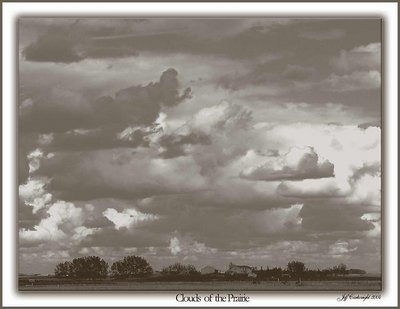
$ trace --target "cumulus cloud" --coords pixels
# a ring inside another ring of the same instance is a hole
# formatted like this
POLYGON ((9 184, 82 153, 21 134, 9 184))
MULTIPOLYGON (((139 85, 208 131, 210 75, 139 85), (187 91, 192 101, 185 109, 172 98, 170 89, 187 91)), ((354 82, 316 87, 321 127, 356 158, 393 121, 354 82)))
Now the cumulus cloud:
POLYGON ((240 105, 234 104, 226 101, 222 101, 221 103, 210 107, 204 108, 194 115, 191 125, 195 130, 200 130, 204 132, 209 134, 216 130, 220 132, 226 132, 235 131, 248 128, 252 117, 252 111, 240 105))
POLYGON ((182 250, 180 246, 180 242, 178 238, 177 237, 173 237, 170 239, 170 243, 169 248, 172 254, 175 255, 181 252, 182 250))
POLYGON ((119 230, 124 227, 127 228, 132 228, 137 224, 141 222, 153 221, 158 219, 159 217, 156 215, 151 214, 143 213, 135 209, 124 209, 121 213, 112 208, 107 208, 102 214, 109 220, 114 223, 115 228, 119 230))
POLYGON ((48 179, 29 179, 26 183, 19 186, 19 196, 24 200, 25 204, 31 206, 33 214, 37 213, 41 209, 45 208, 49 204, 52 199, 52 194, 46 191, 46 188, 48 184, 48 179))
POLYGON ((240 175, 242 177, 249 180, 276 181, 283 180, 299 180, 313 178, 319 178, 334 177, 334 165, 326 160, 321 160, 313 148, 308 147, 303 149, 293 148, 287 153, 281 157, 271 159, 259 166, 249 167, 243 170, 240 175))
POLYGON ((23 242, 33 242, 54 241, 58 241, 68 236, 64 230, 65 229, 69 229, 73 226, 79 226, 82 222, 82 210, 76 207, 73 203, 62 201, 57 201, 49 207, 47 211, 48 217, 41 220, 39 224, 35 226, 33 230, 20 229, 19 234, 20 240, 23 242))
POLYGON ((172 255, 183 255, 185 260, 190 259, 194 259, 198 260, 199 256, 216 253, 217 249, 206 246, 204 243, 199 242, 188 236, 182 237, 184 236, 174 236, 170 238, 170 239, 168 248, 172 255))

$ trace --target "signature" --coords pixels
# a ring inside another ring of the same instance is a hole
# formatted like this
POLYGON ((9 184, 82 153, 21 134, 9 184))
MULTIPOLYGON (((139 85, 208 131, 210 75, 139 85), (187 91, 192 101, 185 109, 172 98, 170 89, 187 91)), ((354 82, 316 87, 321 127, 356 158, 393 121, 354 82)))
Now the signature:
POLYGON ((377 300, 381 299, 381 295, 379 294, 361 294, 345 293, 338 297, 337 300, 339 302, 344 302, 350 300, 362 300, 363 302, 367 300, 377 300))

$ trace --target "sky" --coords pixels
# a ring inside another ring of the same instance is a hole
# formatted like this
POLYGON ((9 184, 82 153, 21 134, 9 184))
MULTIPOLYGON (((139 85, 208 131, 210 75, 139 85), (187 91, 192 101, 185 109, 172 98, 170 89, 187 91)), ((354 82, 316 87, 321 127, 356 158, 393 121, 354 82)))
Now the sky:
POLYGON ((208 19, 194 18, 19 18, 19 104, 18 108, 19 160, 19 273, 52 273, 56 264, 77 257, 97 254, 110 264, 128 255, 141 255, 157 270, 176 262, 193 264, 199 269, 208 264, 225 271, 230 262, 254 266, 285 267, 290 260, 300 260, 310 269, 325 268, 344 263, 350 268, 361 268, 371 272, 380 272, 381 258, 381 40, 379 19, 243 18, 208 19))

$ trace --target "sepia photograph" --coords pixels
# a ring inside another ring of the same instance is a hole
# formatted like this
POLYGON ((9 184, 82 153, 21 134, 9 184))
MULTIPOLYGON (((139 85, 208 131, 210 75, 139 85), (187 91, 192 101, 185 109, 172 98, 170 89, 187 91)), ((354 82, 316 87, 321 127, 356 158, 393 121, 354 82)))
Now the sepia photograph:
POLYGON ((383 105, 382 96, 382 17, 146 17, 22 16, 17 19, 17 155, 18 172, 17 201, 17 289, 22 292, 89 291, 382 291, 382 202, 381 193, 383 105))

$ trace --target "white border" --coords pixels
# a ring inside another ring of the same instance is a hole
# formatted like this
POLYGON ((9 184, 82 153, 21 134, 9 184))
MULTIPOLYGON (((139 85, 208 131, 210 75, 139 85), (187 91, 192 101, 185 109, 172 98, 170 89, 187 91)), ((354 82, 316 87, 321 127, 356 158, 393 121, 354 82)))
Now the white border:
POLYGON ((27 306, 31 307, 84 306, 102 307, 163 306, 214 306, 219 305, 224 306, 305 306, 309 307, 320 306, 397 306, 398 280, 397 257, 398 231, 397 197, 398 179, 397 171, 398 145, 397 92, 398 78, 397 3, 320 3, 154 3, 44 3, 23 3, 3 3, 3 111, 3 187, 2 212, 3 261, 2 265, 3 279, 2 283, 3 303, 4 307, 27 306), (151 293, 69 293, 49 294, 43 293, 33 294, 16 292, 15 264, 17 260, 15 252, 16 227, 15 172, 15 132, 16 46, 15 29, 16 17, 22 15, 66 15, 149 16, 239 16, 303 16, 379 16, 384 18, 385 82, 384 98, 387 105, 384 118, 385 124, 384 130, 386 147, 384 160, 386 165, 385 194, 386 207, 384 211, 385 258, 384 289, 381 300, 364 302, 358 301, 337 302, 338 293, 271 293, 245 293, 251 296, 251 303, 203 303, 199 304, 177 303, 175 299, 175 292, 151 293))

